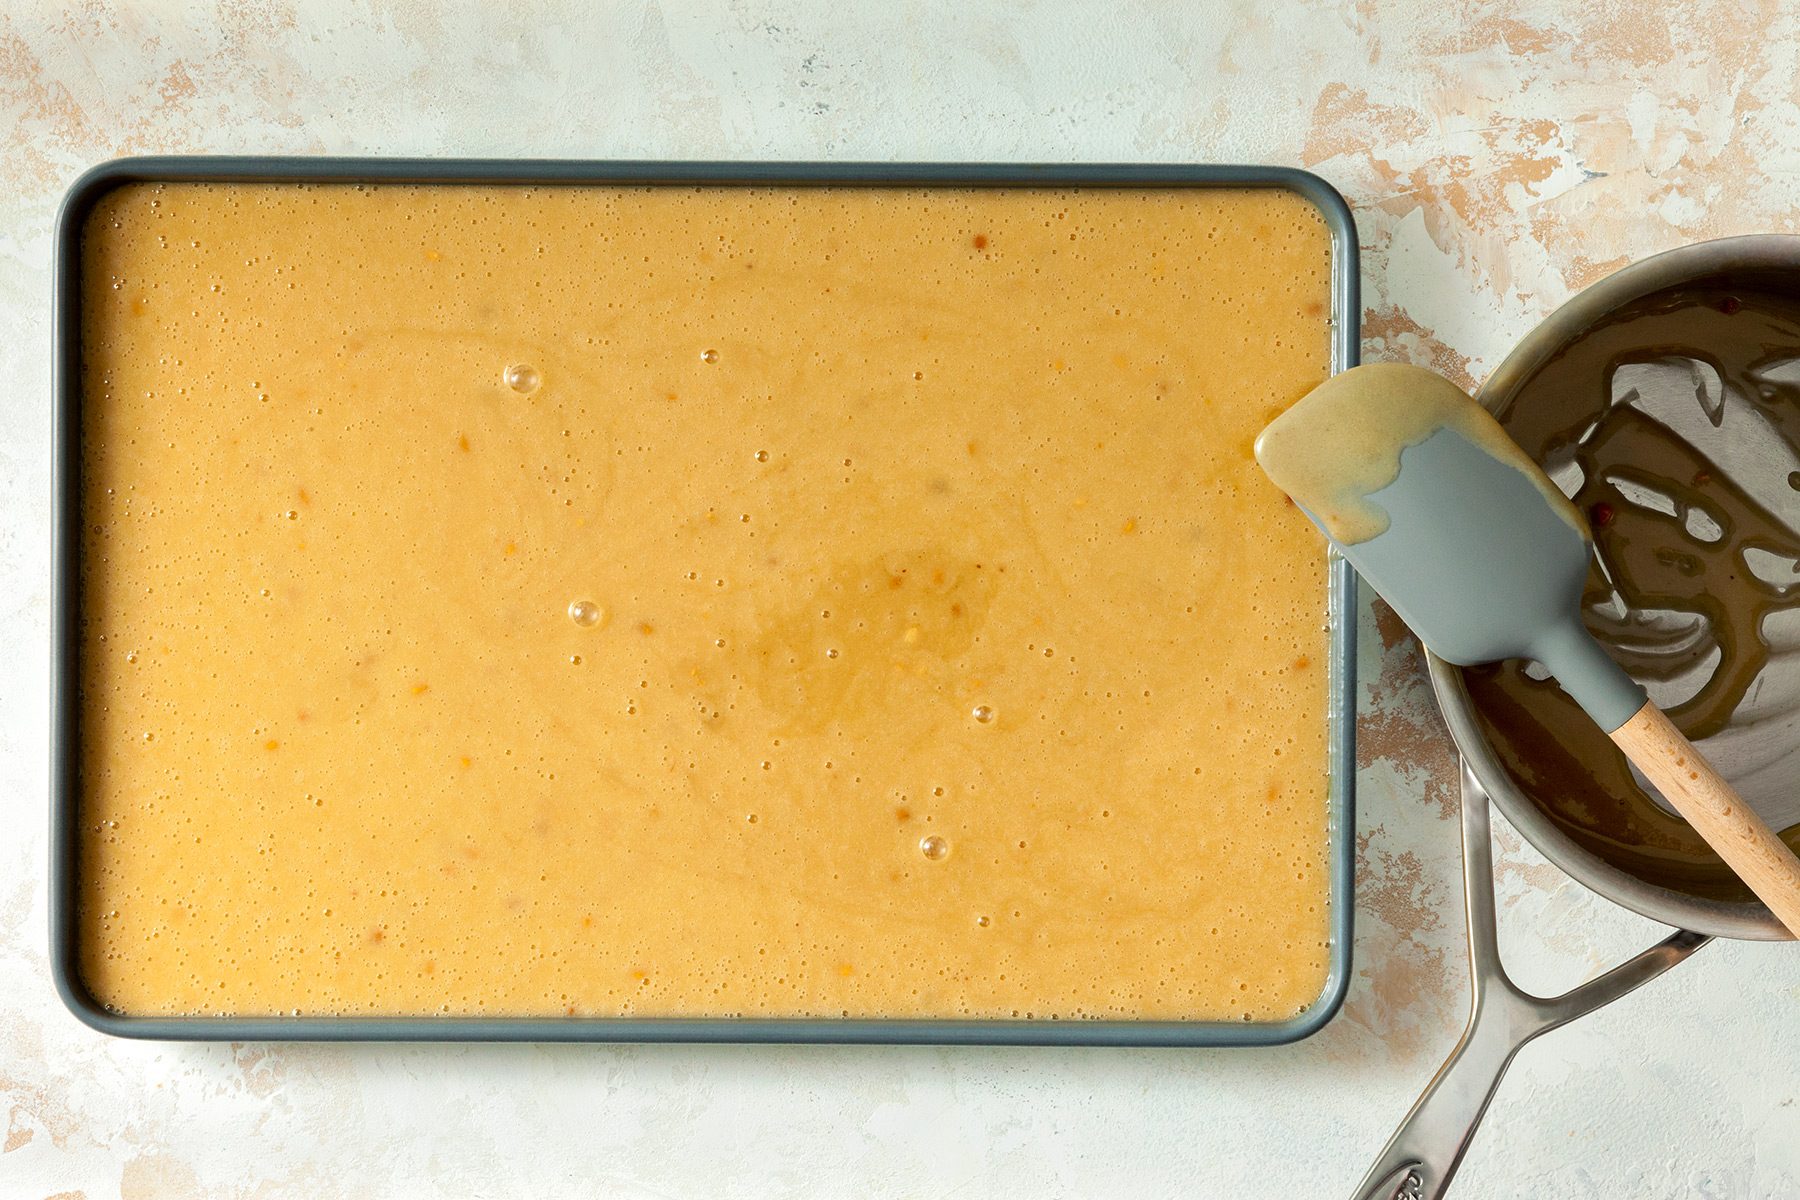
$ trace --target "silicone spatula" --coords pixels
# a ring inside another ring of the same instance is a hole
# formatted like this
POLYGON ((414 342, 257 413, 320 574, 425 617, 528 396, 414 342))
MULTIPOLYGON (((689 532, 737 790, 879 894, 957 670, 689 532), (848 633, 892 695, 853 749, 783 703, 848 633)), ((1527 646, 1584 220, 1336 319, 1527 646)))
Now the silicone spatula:
POLYGON ((1509 659, 1532 659, 1545 668, 1792 933, 1800 937, 1800 861, 1592 637, 1579 616, 1580 599, 1592 556, 1592 536, 1582 516, 1489 413, 1461 389, 1429 370, 1402 364, 1369 364, 1332 377, 1275 419, 1256 440, 1256 459, 1431 650, 1449 662, 1464 666, 1509 659))

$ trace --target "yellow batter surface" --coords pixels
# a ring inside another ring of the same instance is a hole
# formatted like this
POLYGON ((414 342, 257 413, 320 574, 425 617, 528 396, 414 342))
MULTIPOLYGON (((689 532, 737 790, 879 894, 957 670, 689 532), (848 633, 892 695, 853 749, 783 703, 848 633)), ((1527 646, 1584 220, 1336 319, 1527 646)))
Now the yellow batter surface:
POLYGON ((84 229, 81 971, 99 1002, 128 1014, 789 1015, 1282 1019, 1318 997, 1327 972, 1325 559, 1316 534, 1252 461, 1255 432, 1328 374, 1329 232, 1309 203, 1281 190, 934 190, 128 185, 105 196, 84 229))

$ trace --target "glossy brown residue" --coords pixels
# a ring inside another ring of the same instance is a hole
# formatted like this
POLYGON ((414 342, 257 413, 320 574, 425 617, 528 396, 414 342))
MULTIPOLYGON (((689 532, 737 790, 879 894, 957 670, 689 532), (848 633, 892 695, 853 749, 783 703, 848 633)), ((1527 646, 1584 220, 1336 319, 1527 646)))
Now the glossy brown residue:
MULTIPOLYGON (((1800 453, 1800 387, 1764 377, 1769 366, 1800 355, 1800 303, 1720 279, 1637 300, 1564 348, 1507 397, 1499 415, 1517 441, 1539 461, 1568 463, 1580 476, 1574 500, 1590 514, 1599 563, 1583 598, 1588 624, 1627 668, 1648 684, 1703 673, 1698 689, 1668 709, 1673 720, 1697 742, 1723 731, 1758 685, 1771 658, 1763 623, 1800 605, 1800 591, 1759 578, 1745 564, 1748 549, 1800 562, 1800 533, 1732 478, 1733 467, 1756 470, 1756 462, 1714 463, 1669 423, 1677 417, 1648 412, 1635 392, 1621 393, 1616 372, 1639 364, 1700 363, 1716 373, 1717 384, 1698 383, 1694 399, 1714 429, 1725 421, 1758 422, 1792 454, 1800 453), (1646 614, 1687 614, 1696 632, 1661 633, 1646 614), (1693 532, 1717 527, 1717 537, 1693 532)), ((1697 896, 1738 901, 1750 894, 1686 823, 1658 806, 1636 781, 1618 748, 1553 683, 1533 678, 1523 663, 1509 663, 1464 671, 1479 719, 1511 775, 1574 841, 1630 873, 1697 896)), ((1783 835, 1800 846, 1800 824, 1783 835)))

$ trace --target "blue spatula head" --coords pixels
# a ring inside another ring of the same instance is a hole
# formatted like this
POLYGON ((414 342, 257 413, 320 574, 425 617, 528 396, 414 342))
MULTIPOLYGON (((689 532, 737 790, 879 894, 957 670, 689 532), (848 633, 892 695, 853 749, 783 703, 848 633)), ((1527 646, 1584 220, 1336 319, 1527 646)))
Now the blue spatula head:
POLYGON ((1434 653, 1460 666, 1521 657, 1539 661, 1605 730, 1612 731, 1643 707, 1645 694, 1588 634, 1578 612, 1592 552, 1591 537, 1579 513, 1473 398, 1432 371, 1400 364, 1369 364, 1332 377, 1271 423, 1256 442, 1256 457, 1274 482, 1287 492, 1434 653))

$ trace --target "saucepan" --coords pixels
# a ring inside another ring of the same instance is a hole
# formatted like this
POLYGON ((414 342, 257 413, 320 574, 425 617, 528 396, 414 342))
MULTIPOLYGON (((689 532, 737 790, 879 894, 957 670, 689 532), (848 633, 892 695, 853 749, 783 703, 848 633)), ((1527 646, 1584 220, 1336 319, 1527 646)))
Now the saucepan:
MULTIPOLYGON (((1779 654, 1788 624, 1766 617, 1800 600, 1800 558, 1784 559, 1763 543, 1800 540, 1800 358, 1800 237, 1748 236, 1692 244, 1629 265, 1573 297, 1527 336, 1478 391, 1478 397, 1579 501, 1601 488, 1614 501, 1591 504, 1590 523, 1635 520, 1640 548, 1660 538, 1645 577, 1629 581, 1602 567, 1590 592, 1589 622, 1664 707, 1685 708, 1713 759, 1776 830, 1800 822, 1800 756, 1787 752, 1800 702, 1800 673, 1779 654), (1765 297, 1794 297, 1791 358, 1782 358, 1783 318, 1748 329, 1737 352, 1713 344, 1739 312, 1737 285, 1765 297), (1733 635, 1763 664, 1750 683, 1732 666, 1733 635), (1684 298, 1712 297, 1717 314, 1696 308, 1686 322, 1670 315, 1684 298), (1618 593, 1639 584, 1645 611, 1624 612, 1618 593), (1659 388, 1677 409, 1660 414, 1641 392, 1659 388), (1584 481, 1583 471, 1610 453, 1604 480, 1584 481), (1725 580, 1746 588, 1743 603, 1725 593, 1725 580), (1648 461, 1631 462, 1633 445, 1648 461)), ((1640 812, 1607 790, 1631 789, 1622 772, 1557 775, 1524 740, 1497 724, 1493 669, 1468 673, 1428 654, 1432 686, 1461 758, 1462 838, 1472 989, 1471 1015, 1463 1037, 1356 1190, 1358 1200, 1426 1200, 1444 1193, 1511 1059, 1525 1042, 1626 994, 1689 957, 1712 937, 1785 940, 1783 926, 1716 863, 1669 848, 1686 833, 1645 794, 1640 812), (1535 997, 1510 980, 1497 952, 1490 836, 1490 800, 1536 849, 1579 883, 1631 910, 1676 929, 1665 940, 1560 997, 1535 997)), ((1577 767, 1591 743, 1548 753, 1577 767)))

